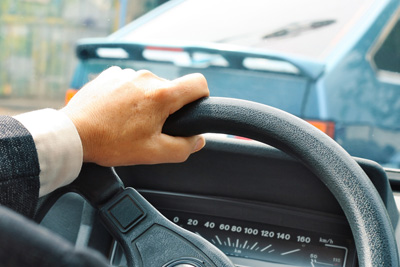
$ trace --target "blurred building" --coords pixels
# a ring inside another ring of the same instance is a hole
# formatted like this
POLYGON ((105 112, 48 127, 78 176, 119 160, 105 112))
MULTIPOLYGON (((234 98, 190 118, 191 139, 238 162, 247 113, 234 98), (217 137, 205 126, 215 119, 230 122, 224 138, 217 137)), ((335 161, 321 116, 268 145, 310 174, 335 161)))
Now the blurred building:
POLYGON ((155 0, 0 0, 0 97, 62 98, 69 84, 76 61, 74 51, 76 41, 82 38, 106 36, 125 24, 165 1, 155 0))

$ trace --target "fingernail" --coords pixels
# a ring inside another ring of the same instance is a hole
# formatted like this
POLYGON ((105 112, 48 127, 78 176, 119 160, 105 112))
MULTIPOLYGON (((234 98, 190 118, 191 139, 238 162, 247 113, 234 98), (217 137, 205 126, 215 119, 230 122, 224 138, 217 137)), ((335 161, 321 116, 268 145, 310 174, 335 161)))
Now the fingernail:
POLYGON ((205 145, 205 138, 202 137, 198 139, 195 146, 193 153, 194 153, 202 149, 205 145))

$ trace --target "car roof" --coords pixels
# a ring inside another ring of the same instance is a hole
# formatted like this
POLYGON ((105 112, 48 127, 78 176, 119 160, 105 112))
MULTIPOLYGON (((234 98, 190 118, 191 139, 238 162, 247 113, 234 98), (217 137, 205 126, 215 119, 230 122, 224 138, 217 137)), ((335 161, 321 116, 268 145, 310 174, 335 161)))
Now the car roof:
POLYGON ((111 35, 109 40, 120 41, 154 43, 163 42, 202 43, 225 44, 266 51, 274 51, 290 55, 304 57, 315 60, 324 60, 337 44, 362 18, 367 16, 369 11, 377 0, 356 0, 352 1, 340 0, 321 1, 317 0, 305 0, 301 1, 293 0, 244 0, 240 1, 222 0, 217 1, 211 0, 178 0, 170 3, 160 8, 111 35))

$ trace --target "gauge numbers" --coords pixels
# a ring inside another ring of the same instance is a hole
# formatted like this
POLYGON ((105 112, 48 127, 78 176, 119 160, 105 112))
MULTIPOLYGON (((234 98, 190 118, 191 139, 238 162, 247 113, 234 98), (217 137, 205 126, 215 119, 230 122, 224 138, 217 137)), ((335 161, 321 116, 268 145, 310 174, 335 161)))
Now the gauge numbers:
POLYGON ((326 236, 322 234, 277 226, 247 222, 180 212, 163 211, 164 215, 180 226, 198 234, 209 241, 229 256, 253 259, 271 262, 287 264, 295 266, 326 267, 344 267, 348 261, 348 252, 349 240, 331 236, 326 236))

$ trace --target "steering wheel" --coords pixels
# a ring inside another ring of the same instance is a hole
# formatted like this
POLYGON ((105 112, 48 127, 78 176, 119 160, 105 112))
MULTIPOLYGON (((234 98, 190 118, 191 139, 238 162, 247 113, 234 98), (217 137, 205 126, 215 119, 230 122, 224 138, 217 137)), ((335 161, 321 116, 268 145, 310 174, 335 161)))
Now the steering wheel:
MULTIPOLYGON (((169 117, 162 131, 170 135, 188 136, 209 132, 230 134, 250 138, 273 146, 297 158, 314 173, 328 188, 333 194, 342 208, 350 225, 355 242, 360 266, 400 266, 397 246, 392 225, 381 198, 367 176, 353 159, 335 141, 304 121, 290 114, 271 107, 248 101, 224 98, 205 98, 190 104, 169 117)), ((47 205, 42 206, 42 214, 62 194, 68 191, 74 191, 85 197, 93 206, 99 210, 103 221, 110 233, 120 242, 128 261, 128 266, 163 266, 167 267, 180 266, 234 266, 227 257, 215 247, 200 237, 180 228, 166 219, 139 194, 132 188, 125 188, 113 169, 101 167, 93 164, 85 164, 78 178, 70 185, 55 192, 47 205)))

